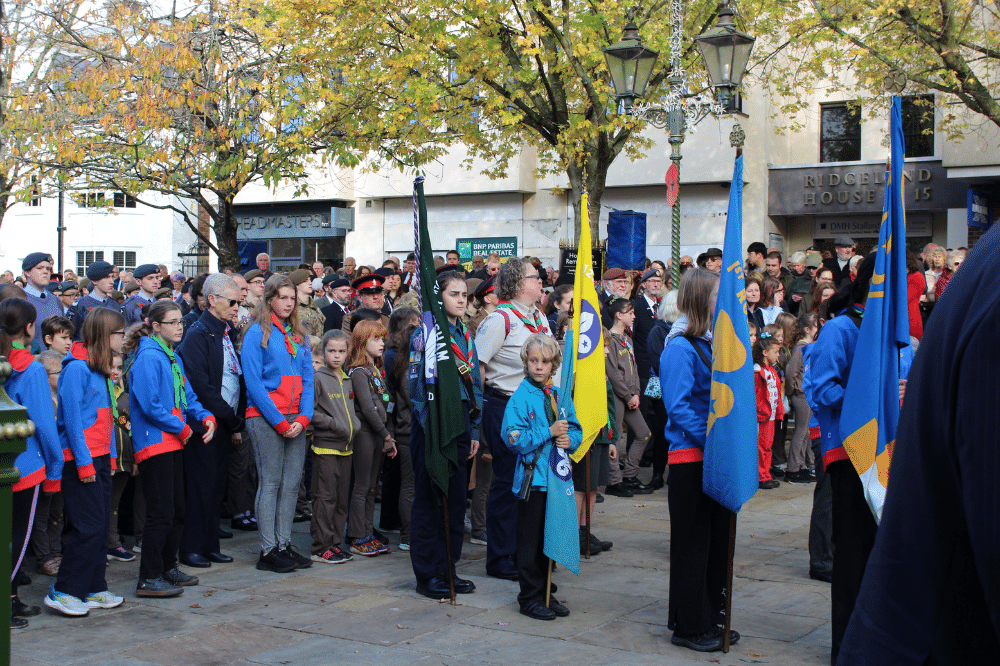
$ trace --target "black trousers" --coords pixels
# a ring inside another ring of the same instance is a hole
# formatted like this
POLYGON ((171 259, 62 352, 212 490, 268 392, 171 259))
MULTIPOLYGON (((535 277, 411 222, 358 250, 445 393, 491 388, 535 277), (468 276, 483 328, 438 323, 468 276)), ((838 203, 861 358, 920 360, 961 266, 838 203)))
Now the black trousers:
POLYGON ((231 446, 228 461, 228 476, 226 505, 226 512, 232 516, 245 514, 254 510, 257 487, 257 480, 256 465, 253 459, 253 451, 248 430, 244 430, 241 435, 242 440, 240 444, 231 446))
POLYGON ((139 579, 155 579, 176 566, 179 546, 184 526, 185 507, 184 502, 184 453, 180 450, 152 456, 139 463, 142 488, 146 505, 146 514, 141 553, 139 579))
POLYGON ((193 435, 185 446, 183 454, 184 503, 183 530, 179 546, 180 552, 204 555, 220 552, 219 527, 221 508, 226 488, 231 434, 225 427, 218 427, 211 441, 206 445, 199 434, 193 435))
POLYGON ((518 500, 517 545, 516 558, 520 589, 517 600, 522 608, 534 601, 544 603, 548 575, 549 559, 543 552, 544 540, 545 514, 547 491, 532 490, 527 500, 518 500))
POLYGON ((487 500, 486 527, 488 538, 486 565, 487 572, 506 570, 514 566, 513 560, 517 546, 516 540, 518 517, 518 500, 512 489, 517 456, 508 446, 501 431, 504 412, 509 399, 487 390, 484 400, 483 416, 481 424, 481 435, 492 453, 494 478, 487 500))
POLYGON ((669 443, 665 437, 665 428, 667 421, 667 414, 662 399, 656 399, 652 401, 653 420, 651 421, 653 457, 653 465, 652 469, 654 475, 665 475, 668 462, 669 443))
POLYGON ((81 483, 75 462, 65 462, 61 485, 64 501, 64 514, 68 529, 64 539, 63 558, 57 575, 55 590, 82 599, 92 593, 108 591, 105 575, 107 564, 106 546, 111 514, 112 475, 110 464, 110 454, 93 458, 96 480, 90 483, 81 483))
POLYGON ((703 462, 671 464, 668 498, 671 525, 669 611, 667 627, 679 635, 692 636, 707 632, 723 622, 727 567, 730 512, 702 492, 703 462))
POLYGON ((868 558, 874 545, 877 527, 874 517, 867 503, 859 476, 849 460, 841 460, 830 464, 826 471, 829 476, 832 490, 833 557, 832 608, 832 638, 831 663, 836 663, 837 656, 860 590, 868 558))
MULTIPOLYGON (((11 553, 11 565, 12 569, 16 566, 23 550, 27 554, 26 541, 31 531, 32 526, 30 522, 32 506, 35 502, 36 492, 41 496, 41 490, 40 485, 12 493, 11 553)), ((13 576, 11 584, 11 595, 16 596, 18 592, 17 576, 13 576)))
POLYGON ((466 430, 458 445, 458 469, 450 476, 447 501, 448 513, 448 526, 451 540, 452 560, 450 566, 447 560, 443 511, 439 500, 440 492, 432 484, 426 468, 426 447, 425 434, 416 418, 412 421, 409 445, 414 472, 415 490, 410 519, 410 555, 411 563, 417 582, 424 583, 435 577, 447 579, 449 572, 461 557, 464 534, 464 522, 467 488, 467 457, 470 451, 468 412, 464 410, 466 430))
POLYGON ((832 519, 832 493, 829 475, 825 473, 821 452, 821 438, 811 439, 811 445, 814 454, 816 475, 816 484, 814 490, 813 506, 810 520, 809 543, 810 571, 825 573, 832 573, 833 568, 832 519))

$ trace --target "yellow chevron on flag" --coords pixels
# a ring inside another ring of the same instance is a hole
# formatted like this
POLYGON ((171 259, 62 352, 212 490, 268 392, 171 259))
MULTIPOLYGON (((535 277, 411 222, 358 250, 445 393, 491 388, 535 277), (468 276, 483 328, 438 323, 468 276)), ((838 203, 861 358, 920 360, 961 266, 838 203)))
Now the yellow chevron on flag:
POLYGON ((566 354, 574 353, 574 390, 573 399, 577 417, 582 429, 582 445, 569 457, 575 462, 581 461, 599 433, 607 424, 608 417, 607 406, 604 344, 600 314, 600 306, 594 283, 591 238, 588 207, 588 194, 582 196, 582 209, 581 232, 578 248, 573 297, 573 307, 574 317, 572 321, 574 348, 565 350, 566 354))

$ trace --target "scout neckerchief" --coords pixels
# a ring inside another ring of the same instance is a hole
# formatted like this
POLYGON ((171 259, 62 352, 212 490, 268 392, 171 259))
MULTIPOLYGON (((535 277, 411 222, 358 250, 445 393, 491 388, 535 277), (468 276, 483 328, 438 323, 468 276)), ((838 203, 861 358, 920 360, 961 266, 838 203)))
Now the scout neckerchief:
POLYGON ((554 424, 557 418, 558 405, 556 392, 550 378, 544 385, 537 382, 532 378, 528 376, 528 380, 531 385, 543 391, 547 399, 544 400, 545 406, 545 413, 550 425, 554 424))
MULTIPOLYGON (((150 338, 159 345, 170 360, 173 382, 175 408, 182 408, 187 409, 187 401, 185 392, 183 387, 184 379, 173 349, 168 345, 157 335, 151 335, 150 338)), ((109 377, 108 381, 109 387, 112 397, 112 402, 114 405, 113 392, 113 384, 109 377)))
POLYGON ((16 342, 11 343, 12 348, 15 349, 19 349, 23 350, 27 348, 25 346, 23 343, 14 341, 16 342))
POLYGON ((524 317, 512 302, 507 300, 502 300, 497 304, 497 309, 503 309, 511 311, 519 320, 523 322, 530 332, 537 334, 545 333, 544 321, 536 310, 534 314, 534 322, 529 321, 525 316, 524 317))
POLYGON ((277 316, 272 313, 272 322, 282 330, 287 351, 291 355, 294 360, 299 350, 297 336, 293 336, 291 333, 291 326, 287 322, 283 324, 278 318, 277 316))
POLYGON ((471 355, 471 337, 468 330, 461 321, 457 321, 456 325, 462 335, 463 333, 465 338, 467 352, 463 353, 459 345, 453 339, 451 343, 452 348, 457 358, 462 362, 471 367, 471 363, 470 359, 471 355))

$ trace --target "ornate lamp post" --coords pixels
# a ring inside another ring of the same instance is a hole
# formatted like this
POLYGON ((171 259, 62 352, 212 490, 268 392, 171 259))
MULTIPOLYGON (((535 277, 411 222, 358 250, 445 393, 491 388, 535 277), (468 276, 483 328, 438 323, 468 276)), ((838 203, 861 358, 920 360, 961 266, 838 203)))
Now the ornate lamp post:
MULTIPOLYGON (((684 99, 687 77, 681 63, 683 36, 683 0, 672 0, 671 68, 668 79, 669 91, 663 106, 636 104, 635 100, 644 96, 658 53, 642 45, 637 26, 630 20, 624 29, 623 40, 603 50, 616 93, 619 112, 642 119, 659 128, 669 128, 672 167, 668 173, 668 181, 679 182, 681 148, 687 128, 693 127, 708 115, 723 115, 733 110, 734 92, 739 86, 746 69, 755 39, 735 27, 734 12, 729 6, 729 0, 722 0, 717 26, 696 39, 706 64, 717 101, 689 100, 684 99)), ((680 277, 680 199, 677 195, 672 202, 672 287, 677 288, 680 277)))
MULTIPOLYGON (((12 487, 21 477, 14 466, 15 458, 26 449, 26 438, 34 434, 35 426, 27 417, 27 412, 25 408, 13 402, 2 388, 2 384, 11 374, 13 370, 5 357, 0 356, 0 512, 5 518, 0 524, 0 543, 9 544, 11 539, 12 487)), ((0 605, 0 622, 9 627, 10 619, 11 605, 8 601, 10 589, 10 580, 5 574, 12 569, 12 553, 10 548, 0 546, 0 571, 4 572, 4 591, 0 605)), ((3 638, 0 642, 0 664, 10 664, 10 631, 2 633, 3 638)))

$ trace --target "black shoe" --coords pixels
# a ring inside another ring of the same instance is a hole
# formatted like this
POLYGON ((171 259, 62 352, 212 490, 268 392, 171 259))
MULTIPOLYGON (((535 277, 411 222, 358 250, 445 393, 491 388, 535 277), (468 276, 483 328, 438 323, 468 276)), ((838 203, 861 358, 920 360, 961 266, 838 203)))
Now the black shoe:
POLYGON ((633 492, 626 487, 625 487, 623 483, 608 485, 605 490, 605 494, 626 498, 633 497, 633 492))
POLYGON ((218 538, 224 540, 233 538, 233 533, 226 530, 220 527, 218 529, 218 538))
POLYGON ((181 586, 194 586, 199 584, 199 578, 195 576, 189 575, 183 572, 175 565, 173 568, 163 574, 163 579, 172 585, 181 586))
POLYGON ((548 608, 558 617, 566 617, 570 615, 569 609, 550 595, 549 604, 548 608))
POLYGON ((154 579, 140 579, 137 585, 136 591, 136 595, 140 597, 174 597, 183 593, 184 589, 167 581, 162 576, 154 579))
POLYGON ((31 578, 20 568, 17 573, 17 582, 18 586, 26 586, 31 584, 31 578))
POLYGON ((258 524, 248 516, 242 516, 238 518, 233 518, 230 522, 231 529, 245 531, 258 531, 258 524))
MULTIPOLYGON (((735 645, 740 639, 740 634, 734 630, 730 630, 729 634, 730 638, 730 646, 735 645)), ((715 633, 721 640, 723 636, 723 628, 720 626, 716 626, 714 634, 715 633)))
POLYGON ((555 612, 540 602, 534 601, 520 607, 520 613, 533 619, 540 620, 554 620, 556 616, 555 612))
POLYGON ((810 569, 809 574, 810 579, 811 579, 827 583, 832 583, 833 576, 831 572, 822 571, 810 569))
POLYGON ((294 523, 307 522, 311 520, 313 514, 310 509, 306 508, 301 511, 297 511, 294 515, 293 520, 294 523))
POLYGON ((774 479, 771 480, 759 482, 759 489, 772 489, 776 488, 780 486, 780 482, 774 479))
POLYGON ((11 598, 11 616, 17 618, 26 618, 36 616, 41 613, 41 608, 38 606, 32 606, 24 604, 16 595, 11 598))
POLYGON ((186 566, 194 568, 207 568, 211 566, 211 561, 201 554, 193 553, 180 553, 178 558, 180 562, 186 566))
POLYGON ((601 551, 607 551, 613 548, 613 542, 607 541, 603 541, 598 538, 591 532, 591 548, 592 552, 595 548, 600 548, 601 551))
POLYGON ((518 581, 519 579, 516 569, 501 569, 493 571, 487 570, 487 575, 491 577, 513 581, 518 581))
MULTIPOLYGON (((587 538, 585 532, 581 530, 580 537, 580 553, 582 557, 587 554, 587 538)), ((595 556, 600 554, 603 550, 599 545, 595 545, 591 537, 590 546, 590 556, 595 556)))
POLYGON ((600 493, 597 493, 596 496, 595 502, 596 504, 603 503, 605 500, 604 496, 600 493))
POLYGON ((208 553, 206 557, 210 562, 217 563, 231 563, 235 560, 232 556, 226 555, 220 552, 216 552, 212 553, 208 553))
POLYGON ((639 466, 641 468, 647 468, 652 467, 652 460, 647 459, 643 457, 640 461, 639 466))
POLYGON ((802 469, 797 472, 786 472, 784 476, 785 482, 789 483, 804 484, 811 483, 816 481, 816 477, 805 469, 802 469))
POLYGON ((649 486, 640 482, 636 476, 632 478, 623 480, 623 484, 627 488, 634 494, 651 494, 654 490, 649 486))
POLYGON ((12 616, 10 622, 10 630, 18 629, 22 629, 28 626, 29 624, 28 620, 23 618, 19 617, 12 616))
POLYGON ((675 645, 686 647, 693 650, 701 652, 711 652, 721 650, 723 645, 721 637, 714 631, 710 631, 703 634, 691 636, 685 636, 674 633, 671 638, 671 643, 675 645))
POLYGON ((654 490, 662 489, 665 485, 664 478, 662 474, 657 474, 652 477, 651 481, 648 485, 654 490))
POLYGON ((307 557, 297 552, 291 544, 287 544, 285 548, 280 551, 285 557, 295 562, 297 568, 302 569, 312 567, 312 561, 310 557, 307 557))
POLYGON ((276 547, 273 547, 270 551, 262 552, 256 566, 257 570, 270 571, 280 573, 288 573, 298 568, 297 563, 276 547))
POLYGON ((454 582, 455 592, 459 594, 468 594, 475 591, 476 587, 473 581, 459 578, 460 577, 454 576, 454 582))
POLYGON ((416 586, 416 592, 429 598, 438 600, 445 598, 450 598, 450 589, 447 581, 439 577, 435 577, 423 583, 418 582, 416 586))

